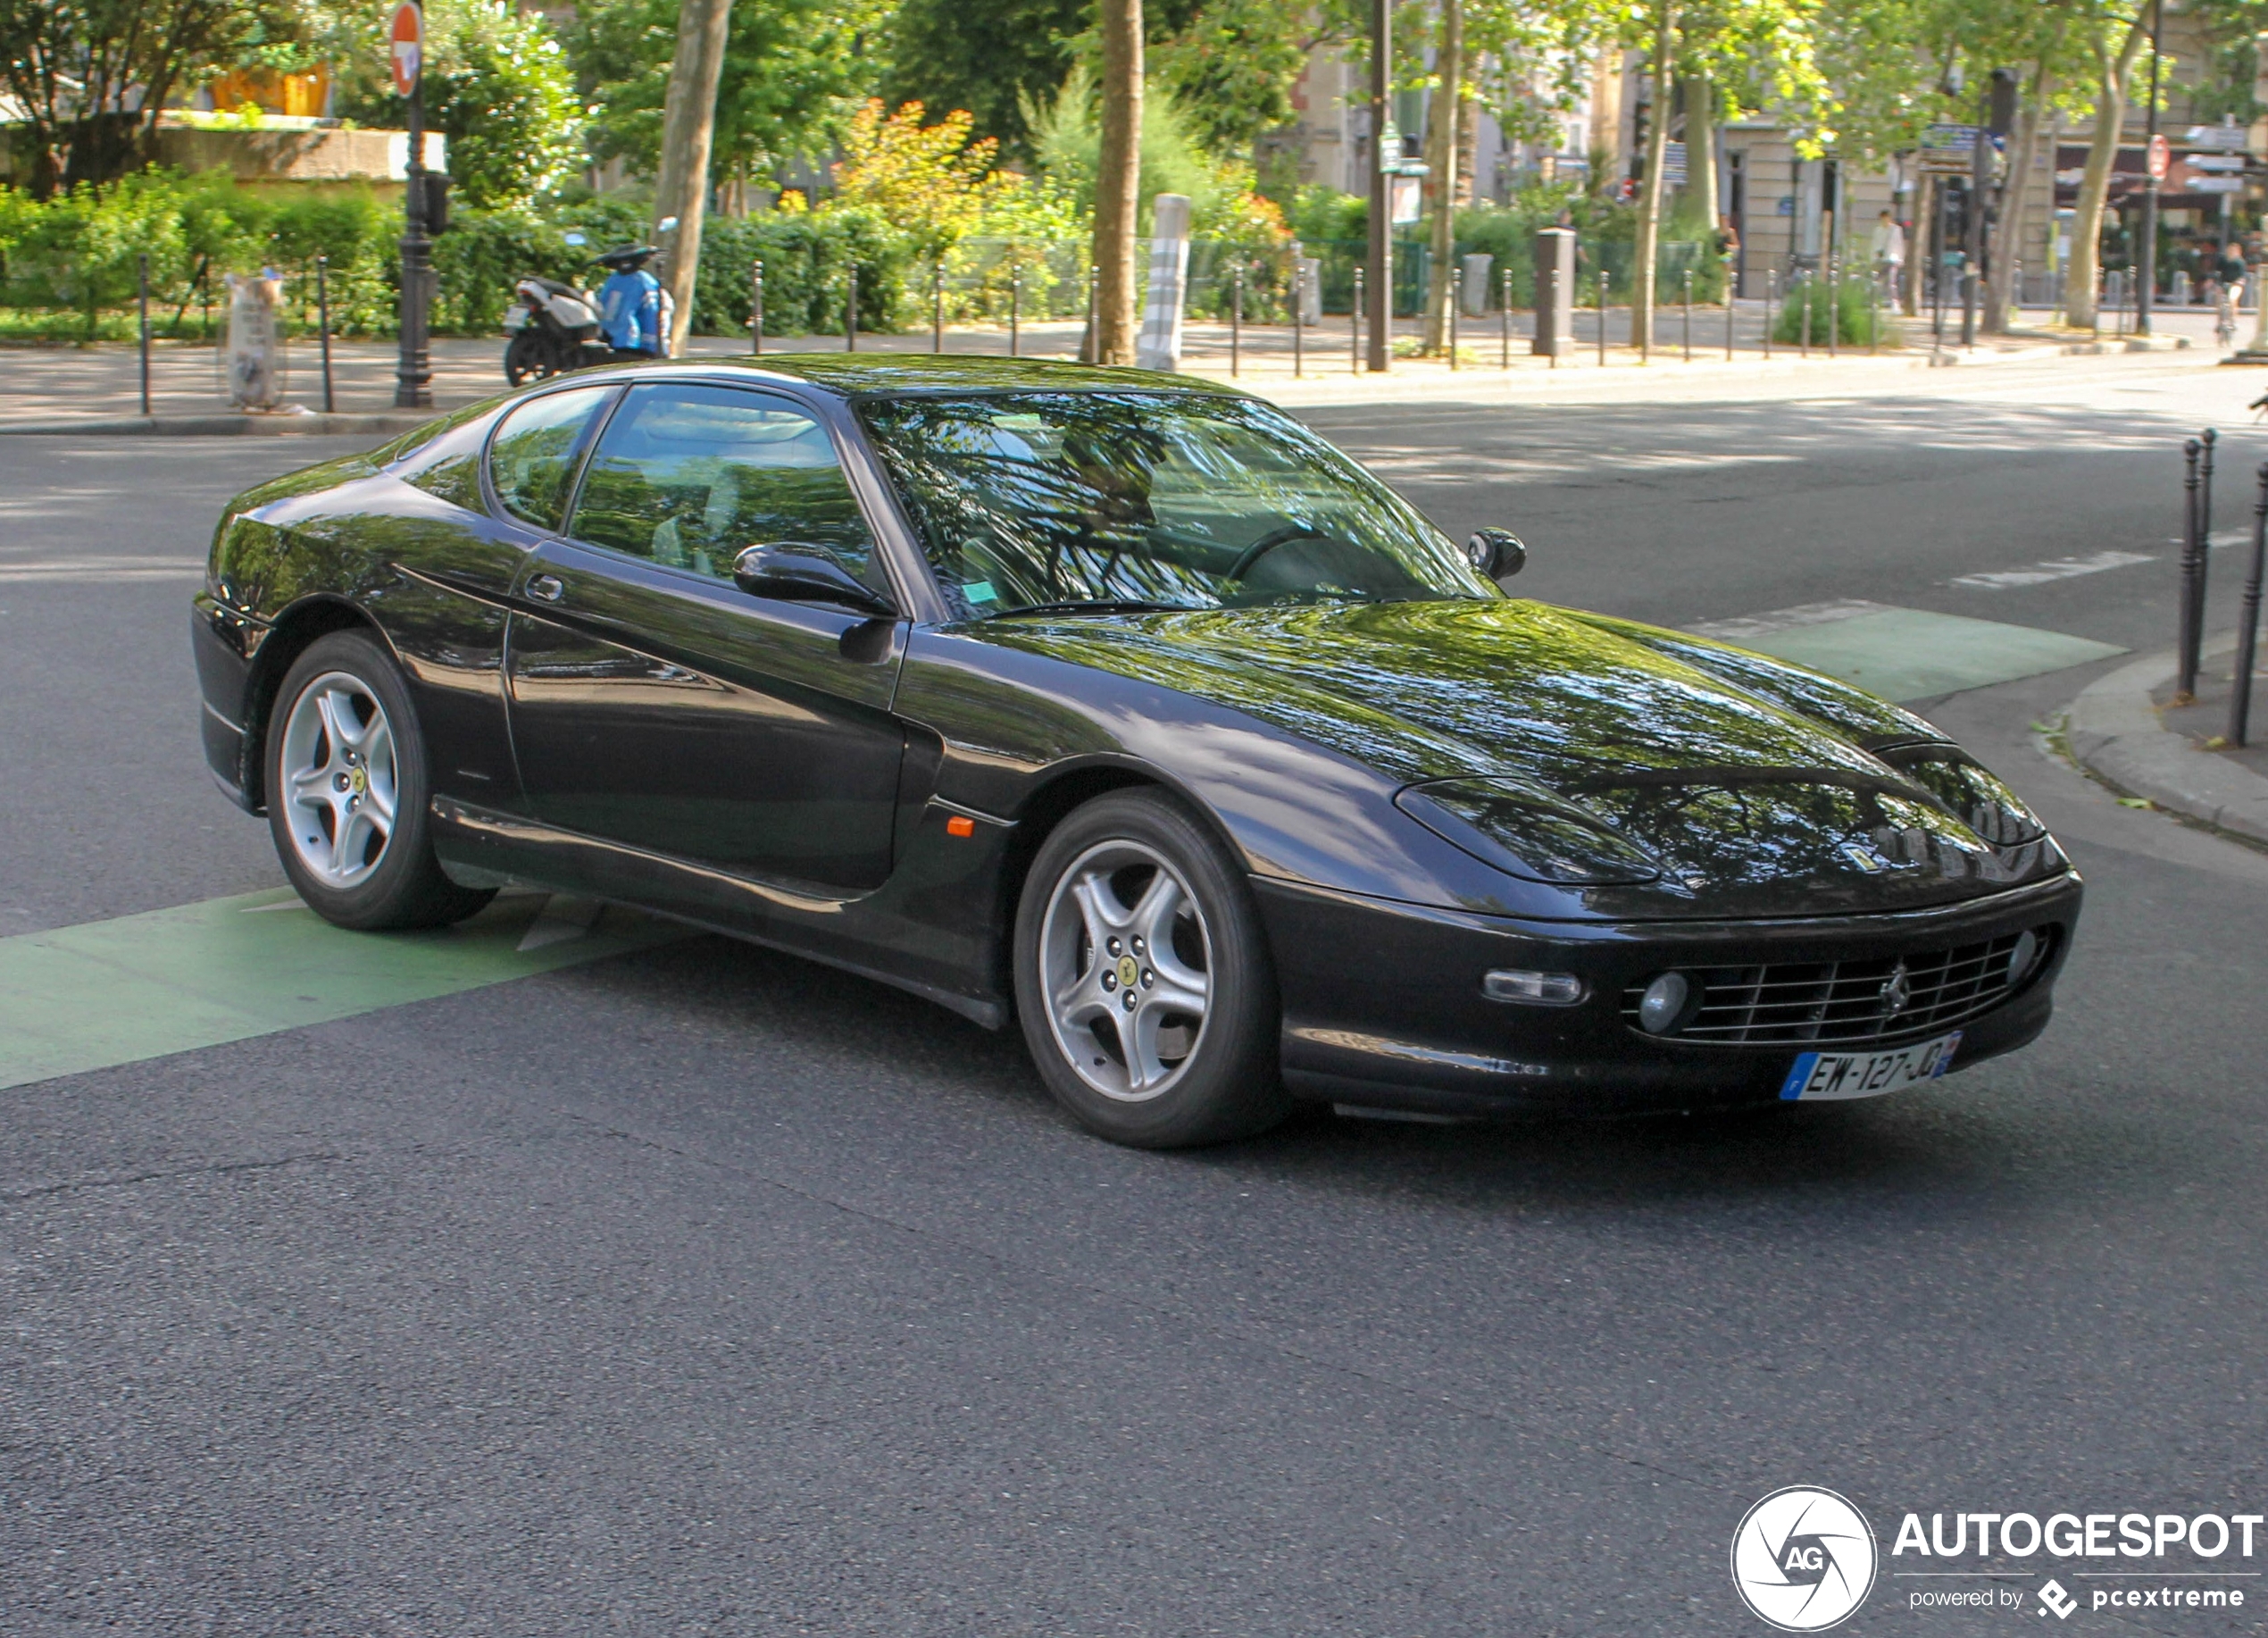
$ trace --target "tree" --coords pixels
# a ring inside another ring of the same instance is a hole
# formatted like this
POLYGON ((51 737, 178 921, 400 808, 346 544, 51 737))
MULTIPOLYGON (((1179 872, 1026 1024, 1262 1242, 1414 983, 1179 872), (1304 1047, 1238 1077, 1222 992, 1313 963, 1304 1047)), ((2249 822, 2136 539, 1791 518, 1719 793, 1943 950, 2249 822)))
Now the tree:
POLYGON ((2065 291, 2065 321, 2073 326, 2090 327, 2097 322, 2102 222, 2133 69, 2148 41, 2147 7, 2137 5, 2130 17, 2111 10, 2098 10, 2081 23, 2095 63, 2095 128, 2075 204, 2072 236, 2072 255, 2065 291))
POLYGON ((665 351, 673 355, 680 348, 691 325, 706 201, 718 88, 724 58, 731 0, 680 0, 676 50, 665 99, 662 149, 655 187, 655 237, 666 248, 665 275, 674 310, 665 351))
POLYGON ((997 139, 1005 151, 1025 160, 1030 157, 1023 107, 1045 104, 1061 86, 1077 57, 1077 40, 1096 15, 1091 0, 903 0, 888 29, 888 64, 880 90, 890 104, 918 100, 929 107, 969 111, 975 136, 997 139))
POLYGON ((1426 134, 1427 181, 1431 193, 1430 260, 1424 347, 1429 354, 1445 353, 1449 346, 1450 303, 1455 299, 1454 223, 1463 154, 1461 126, 1465 94, 1463 0, 1441 0, 1438 29, 1435 68, 1436 85, 1426 134))
POLYGON ((834 173, 836 204, 847 208, 864 209, 913 239, 925 256, 938 257, 980 222, 989 199, 1009 178, 992 170, 998 145, 995 138, 971 139, 972 115, 957 110, 935 125, 923 125, 924 106, 916 101, 887 114, 881 98, 870 99, 852 118, 843 143, 844 160, 834 173))
MULTIPOLYGON (((713 180, 777 185, 783 165, 822 157, 844 131, 844 113, 874 88, 873 46, 883 23, 880 0, 740 0, 732 7, 719 81, 709 169, 713 180)), ((588 0, 569 33, 568 47, 583 99, 594 108, 588 146, 597 159, 621 158, 635 173, 652 176, 659 168, 668 79, 675 52, 677 9, 673 0, 588 0)))
POLYGON ((271 0, 0 0, 0 84, 21 109, 29 150, 31 194, 44 200, 61 187, 108 181, 148 164, 153 155, 157 116, 169 99, 198 71, 224 61, 237 47, 269 30, 288 34, 292 25, 271 0))
POLYGON ((1130 365, 1135 359, 1138 288, 1135 276, 1134 243, 1138 204, 1145 71, 1143 0, 1100 0, 1104 70, 1100 149, 1094 216, 1093 262, 1097 280, 1096 326, 1092 342, 1095 363, 1130 365))

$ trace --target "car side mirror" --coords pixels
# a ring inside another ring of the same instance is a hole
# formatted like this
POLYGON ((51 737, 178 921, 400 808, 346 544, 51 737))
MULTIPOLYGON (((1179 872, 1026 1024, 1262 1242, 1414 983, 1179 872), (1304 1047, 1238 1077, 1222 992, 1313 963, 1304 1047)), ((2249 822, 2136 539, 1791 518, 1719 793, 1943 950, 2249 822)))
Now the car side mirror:
POLYGON ((816 548, 794 543, 753 545, 741 552, 735 560, 733 581, 741 590, 756 598, 837 606, 870 616, 895 616, 896 606, 816 548))
POLYGON ((1468 539, 1465 549, 1469 561, 1477 571, 1493 581, 1518 573, 1524 567, 1528 554, 1526 546, 1518 537, 1501 528, 1487 527, 1475 531, 1468 539))

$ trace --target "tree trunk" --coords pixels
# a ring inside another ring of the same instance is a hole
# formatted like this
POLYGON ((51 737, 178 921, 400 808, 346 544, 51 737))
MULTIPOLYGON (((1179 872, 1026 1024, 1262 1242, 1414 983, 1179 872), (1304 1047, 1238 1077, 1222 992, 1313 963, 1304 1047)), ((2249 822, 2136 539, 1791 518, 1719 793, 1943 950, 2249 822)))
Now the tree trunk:
POLYGON ((1446 354, 1448 347, 1451 301, 1456 298, 1454 222, 1463 146, 1461 137, 1463 73, 1462 0, 1443 0, 1435 71, 1439 82, 1427 135, 1428 179, 1433 196, 1425 350, 1430 355, 1446 354))
POLYGON ((1903 312, 1910 317, 1921 313, 1935 207, 1934 189, 1941 185, 1936 177, 1924 173, 1919 176, 1912 196, 1914 201, 1906 233, 1906 260, 1904 270, 1903 312))
POLYGON ((2091 327, 2097 321, 2097 282, 2100 269, 2099 239, 2107 190, 2121 132, 2128 84, 2134 65, 2148 38, 2146 10, 2139 9, 2114 60, 2105 51, 2097 54, 2101 79, 2095 110, 2095 130, 2075 205, 2071 265, 2067 280, 2065 317, 2073 327, 2091 327))
POLYGON ((1656 292, 1656 264, 1663 189, 1663 174, 1668 135, 1673 22, 1672 0, 1657 0, 1652 49, 1653 87, 1642 188, 1639 196, 1633 270, 1631 344, 1642 347, 1650 343, 1656 292))
POLYGON ((1704 247, 1714 247, 1714 236, 1722 225, 1716 159, 1716 111, 1713 79, 1705 74, 1693 76, 1685 81, 1685 139, 1688 183, 1697 214, 1701 218, 1704 247))
POLYGON ((665 348, 671 355, 680 352, 690 328, 706 203, 717 94, 726 43, 730 0, 680 0, 676 51, 666 91, 662 151, 655 195, 655 240, 664 251, 664 282, 675 305, 665 348), (665 232, 661 225, 675 216, 676 227, 665 232))
POLYGON ((1093 261, 1097 275, 1095 359, 1103 365, 1130 365, 1135 362, 1139 297, 1134 253, 1138 200, 1144 83, 1144 21, 1142 0, 1102 0, 1100 13, 1103 49, 1102 119, 1094 217, 1093 261))
POLYGON ((2036 67, 2018 121, 2007 181, 2002 192, 1998 243, 1995 249, 1985 297, 1983 326, 1987 333, 2005 334, 2018 297, 2014 279, 2022 246, 2022 230, 2032 172, 2038 160, 2038 143, 2053 78, 2047 60, 2053 51, 2052 43, 2036 67))

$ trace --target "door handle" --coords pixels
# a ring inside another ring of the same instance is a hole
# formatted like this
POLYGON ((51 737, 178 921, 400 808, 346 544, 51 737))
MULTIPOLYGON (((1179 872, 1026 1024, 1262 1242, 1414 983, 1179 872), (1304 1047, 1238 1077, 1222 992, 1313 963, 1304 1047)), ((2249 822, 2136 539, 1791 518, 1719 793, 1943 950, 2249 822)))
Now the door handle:
POLYGON ((529 596, 548 602, 558 602, 563 596, 564 589, 563 581, 551 574, 538 574, 530 579, 525 587, 529 596))

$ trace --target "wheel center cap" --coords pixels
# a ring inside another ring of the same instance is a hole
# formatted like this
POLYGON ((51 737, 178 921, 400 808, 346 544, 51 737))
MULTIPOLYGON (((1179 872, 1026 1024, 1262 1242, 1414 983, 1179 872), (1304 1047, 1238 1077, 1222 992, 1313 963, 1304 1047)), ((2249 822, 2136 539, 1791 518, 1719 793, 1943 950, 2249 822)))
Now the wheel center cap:
POLYGON ((1138 964, 1130 955, 1121 958, 1117 965, 1117 977, 1121 987, 1132 987, 1138 983, 1140 971, 1138 964))
POLYGON ((367 793, 369 782, 367 770, 358 765, 351 772, 349 778, 350 788, 353 794, 360 796, 367 793))

